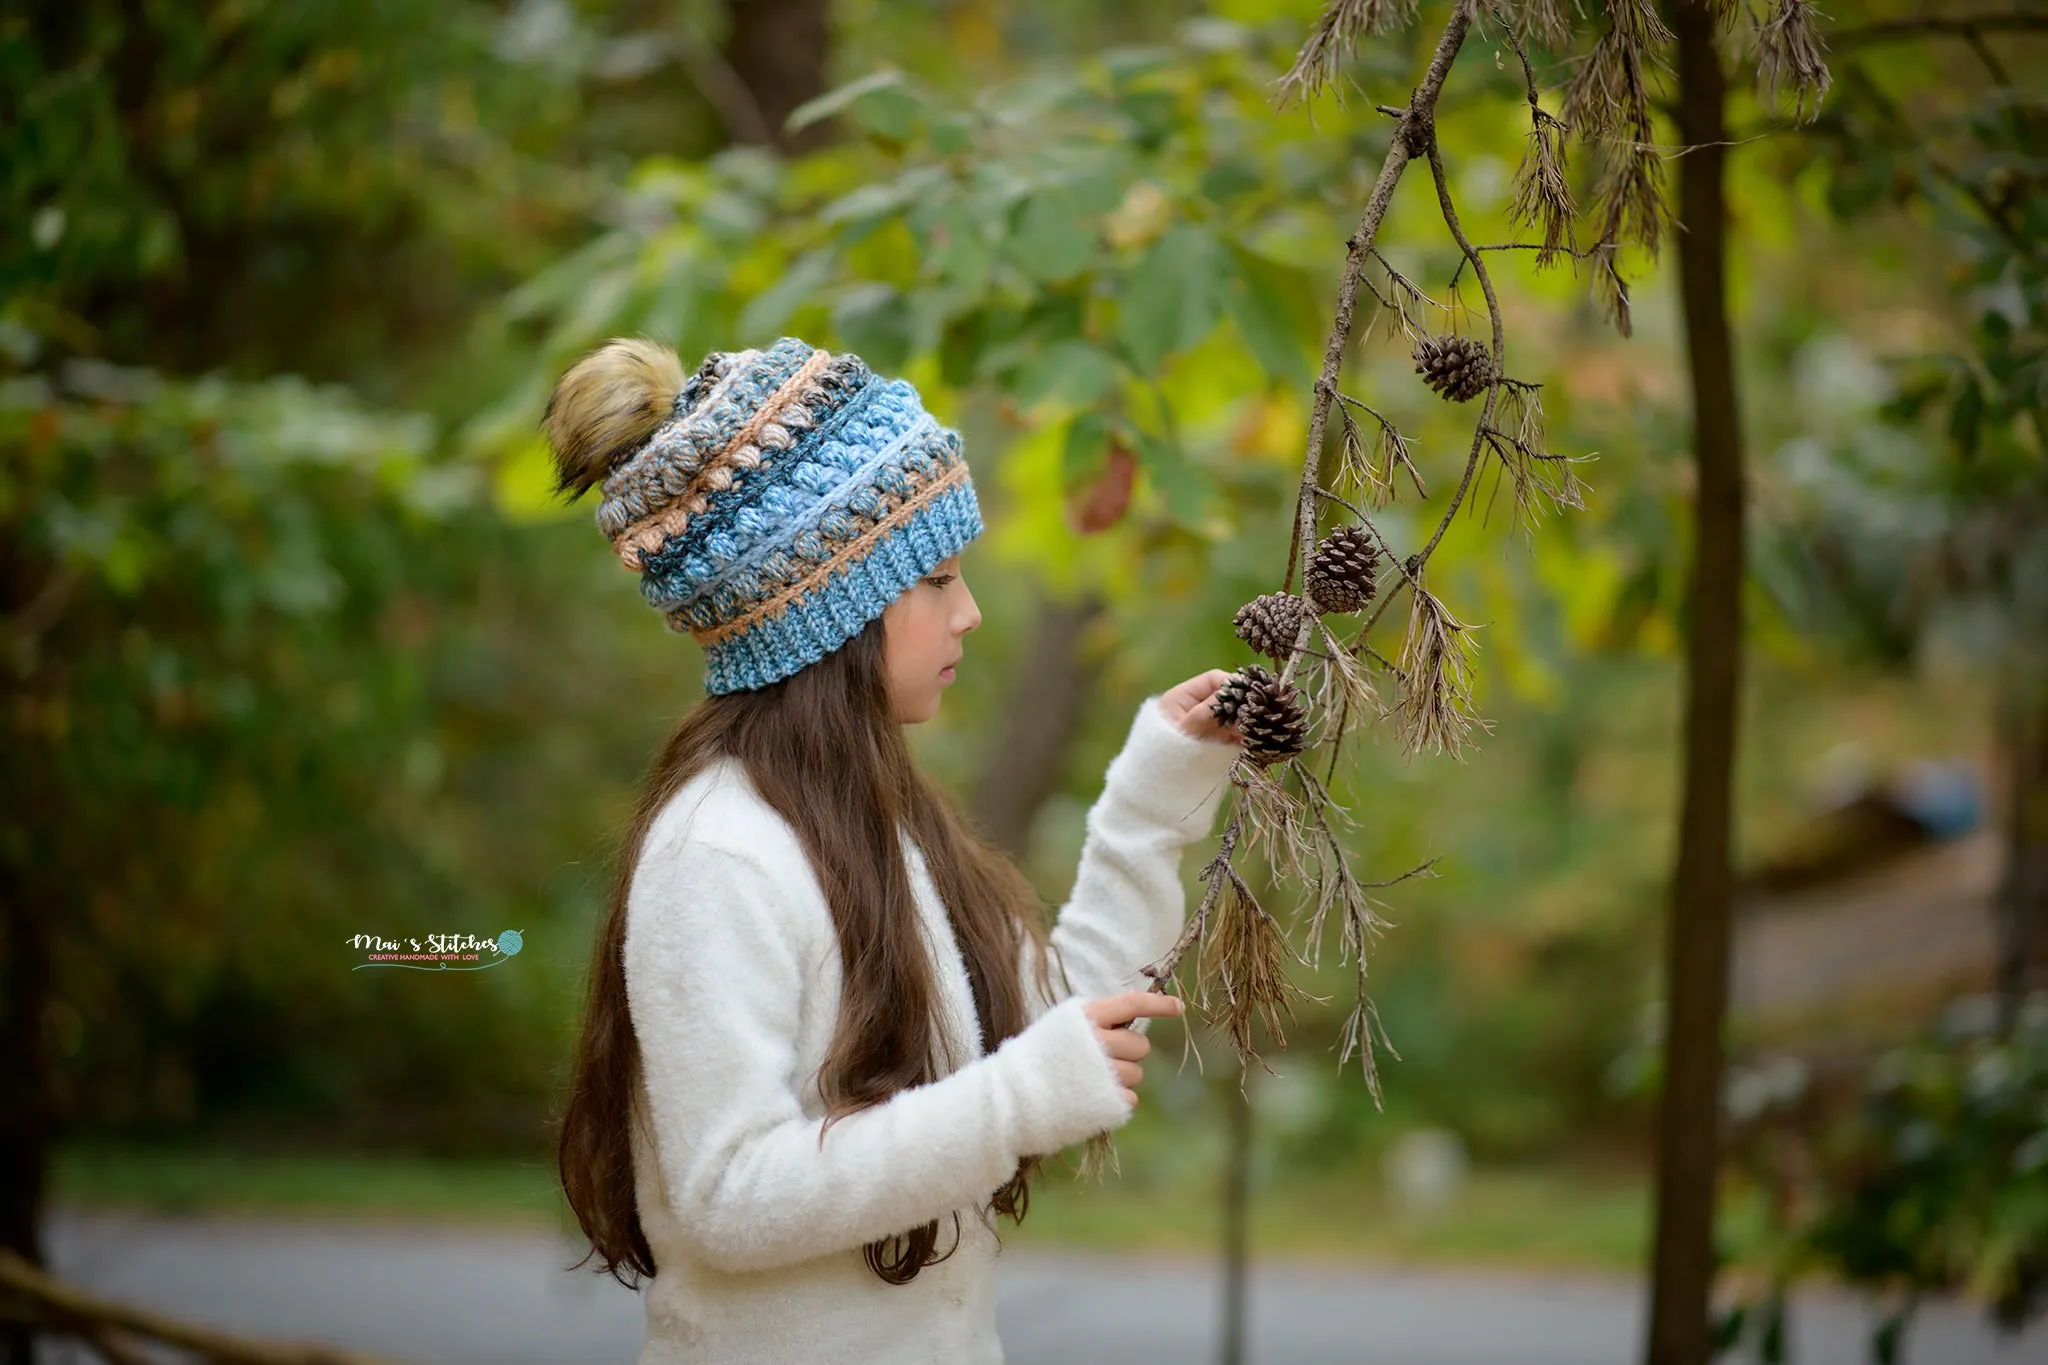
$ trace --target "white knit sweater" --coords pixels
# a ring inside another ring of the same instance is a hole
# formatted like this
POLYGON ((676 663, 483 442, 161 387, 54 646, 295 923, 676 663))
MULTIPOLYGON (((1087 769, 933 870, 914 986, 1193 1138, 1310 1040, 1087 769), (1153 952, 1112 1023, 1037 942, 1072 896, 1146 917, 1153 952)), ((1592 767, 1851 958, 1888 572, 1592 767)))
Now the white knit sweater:
POLYGON ((646 839, 629 894, 624 959, 631 1016, 643 1059, 632 1133, 637 1206, 658 1274, 642 1288, 649 1327, 640 1365, 831 1365, 835 1362, 1000 1362, 992 1284, 997 1241, 975 1212, 1028 1155, 1050 1154, 1128 1119, 1114 1072, 1081 1009, 1082 1001, 1143 985, 1137 969, 1166 952, 1185 920, 1181 849, 1209 832, 1238 746, 1186 736, 1146 697, 1092 807, 1073 889, 1051 937, 1074 993, 985 1055, 966 974, 919 849, 903 838, 917 907, 938 959, 943 1035, 967 1064, 941 1079, 840 1119, 823 1138, 817 1075, 837 1022, 841 969, 829 907, 791 827, 754 792, 738 762, 724 758, 694 777, 658 815, 646 839), (864 1264, 863 1245, 939 1218, 944 1248, 957 1210, 962 1235, 957 1252, 901 1287, 884 1284, 864 1264))

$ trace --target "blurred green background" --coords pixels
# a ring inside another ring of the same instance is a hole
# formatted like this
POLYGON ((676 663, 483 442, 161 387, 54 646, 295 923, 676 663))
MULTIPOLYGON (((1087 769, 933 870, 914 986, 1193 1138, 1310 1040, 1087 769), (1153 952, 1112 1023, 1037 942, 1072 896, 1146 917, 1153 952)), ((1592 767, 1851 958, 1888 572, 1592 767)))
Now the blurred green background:
MULTIPOLYGON (((9 1058, 18 1099, 39 1084, 58 1202, 559 1220, 549 1144, 612 844, 652 746, 697 697, 698 657, 642 604, 588 520, 549 497, 537 423, 549 384, 572 357, 615 333, 649 333, 694 357, 795 333, 910 377, 964 434, 991 531, 963 561, 986 618, 942 715, 913 734, 918 750, 1059 903, 1102 772, 1140 699, 1204 668, 1247 663, 1231 613, 1279 585, 1337 269, 1388 132, 1372 104, 1413 81, 1432 27, 1373 39, 1344 98, 1276 112, 1267 96, 1321 5, 958 1, 75 3, 0 16, 0 683, 9 1058), (349 938, 509 930, 525 948, 490 972, 354 971, 349 938)), ((1857 880, 1996 834, 2017 744, 2043 712, 2024 660, 2048 598, 2041 473, 2042 184, 2037 116, 2040 39, 2019 36, 2002 83, 1962 45, 1872 46, 1838 62, 1828 117, 1796 130, 1743 82, 1731 96, 1732 295, 1754 493, 1738 794, 1738 1060, 1857 1069, 1994 983, 1992 876, 1937 870, 1938 944, 1911 970, 1833 971, 1829 943, 1860 938, 1857 880), (1849 888, 1816 948, 1758 930, 1782 888, 1849 888), (1961 792, 1944 823, 1907 798, 1930 762, 1961 792), (1816 986, 1753 984, 1807 952, 1816 986), (1841 811, 1897 816, 1873 835, 1841 811)), ((1439 856, 1439 877, 1395 886, 1370 976, 1390 1039, 1383 1112, 1330 1050, 1350 1003, 1337 970, 1253 1083, 1255 1244, 1304 1252, 1638 1264, 1644 1249, 1662 929, 1676 808, 1690 411, 1671 260, 1634 259, 1635 335, 1617 337, 1580 274, 1496 255, 1512 374, 1544 385, 1553 449, 1586 456, 1587 508, 1519 530, 1510 493, 1484 480, 1433 561, 1432 587, 1478 635, 1478 706, 1494 727, 1464 759, 1403 756, 1391 735, 1347 746, 1333 789, 1358 817, 1357 866, 1379 878, 1439 856)), ((1022 1238, 1184 1248, 1215 1241, 1233 1063, 1208 1039, 1202 1069, 1158 1067, 1108 1186, 1047 1185, 1022 1238)), ((1473 239, 1512 241, 1508 202, 1527 133, 1514 57, 1491 39, 1467 46, 1439 123, 1473 239)), ((1461 466, 1470 417, 1424 392, 1383 321, 1348 357, 1349 389, 1403 423, 1430 498, 1406 485, 1379 522, 1399 546, 1422 538, 1461 466)), ((1452 308, 1480 304, 1411 175, 1381 237, 1387 258, 1452 308)), ((1768 1186, 1730 1176, 1734 1253, 1770 1257, 1768 1186)))

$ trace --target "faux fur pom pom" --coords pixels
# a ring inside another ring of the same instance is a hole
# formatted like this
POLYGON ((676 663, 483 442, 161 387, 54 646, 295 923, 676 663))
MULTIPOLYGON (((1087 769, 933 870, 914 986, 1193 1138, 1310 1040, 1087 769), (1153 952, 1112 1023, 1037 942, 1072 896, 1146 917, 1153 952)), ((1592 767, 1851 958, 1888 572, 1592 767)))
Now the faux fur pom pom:
POLYGON ((645 339, 615 339, 583 357, 562 376, 549 401, 543 425, 556 462, 557 489, 575 497, 602 481, 616 464, 646 440, 669 415, 685 380, 680 360, 670 348, 645 339))

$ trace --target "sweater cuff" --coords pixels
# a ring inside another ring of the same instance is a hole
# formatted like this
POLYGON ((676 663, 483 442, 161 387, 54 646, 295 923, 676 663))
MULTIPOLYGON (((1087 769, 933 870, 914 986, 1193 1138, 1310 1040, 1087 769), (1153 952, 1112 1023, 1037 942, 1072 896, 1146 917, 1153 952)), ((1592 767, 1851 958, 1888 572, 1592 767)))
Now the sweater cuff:
POLYGON ((1016 1150, 1020 1157, 1045 1156, 1124 1123, 1131 1117, 1111 1060, 1097 1040, 1078 996, 1062 1002, 999 1047, 993 1058, 1008 1072, 1016 1150))
POLYGON ((1227 774, 1244 751, 1239 743, 1199 739, 1185 733, 1167 719, 1159 707, 1159 693, 1142 700, 1121 751, 1112 762, 1105 779, 1104 797, 1149 823, 1166 830, 1177 842, 1190 843, 1207 835, 1229 784, 1227 774))

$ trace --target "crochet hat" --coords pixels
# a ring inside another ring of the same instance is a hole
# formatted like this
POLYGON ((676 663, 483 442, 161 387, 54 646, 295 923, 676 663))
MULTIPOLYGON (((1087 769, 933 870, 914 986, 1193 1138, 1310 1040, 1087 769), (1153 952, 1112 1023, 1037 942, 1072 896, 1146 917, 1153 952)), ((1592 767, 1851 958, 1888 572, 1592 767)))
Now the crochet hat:
POLYGON ((766 349, 711 353, 687 379, 674 352, 646 340, 613 340, 581 360, 559 381, 545 420, 562 490, 573 495, 600 486, 597 522, 626 566, 640 573, 642 593, 678 631, 687 630, 705 650, 707 693, 767 687, 837 649, 880 615, 902 592, 979 535, 984 527, 959 435, 928 416, 910 383, 879 378, 854 354, 832 354, 787 336, 766 349))

